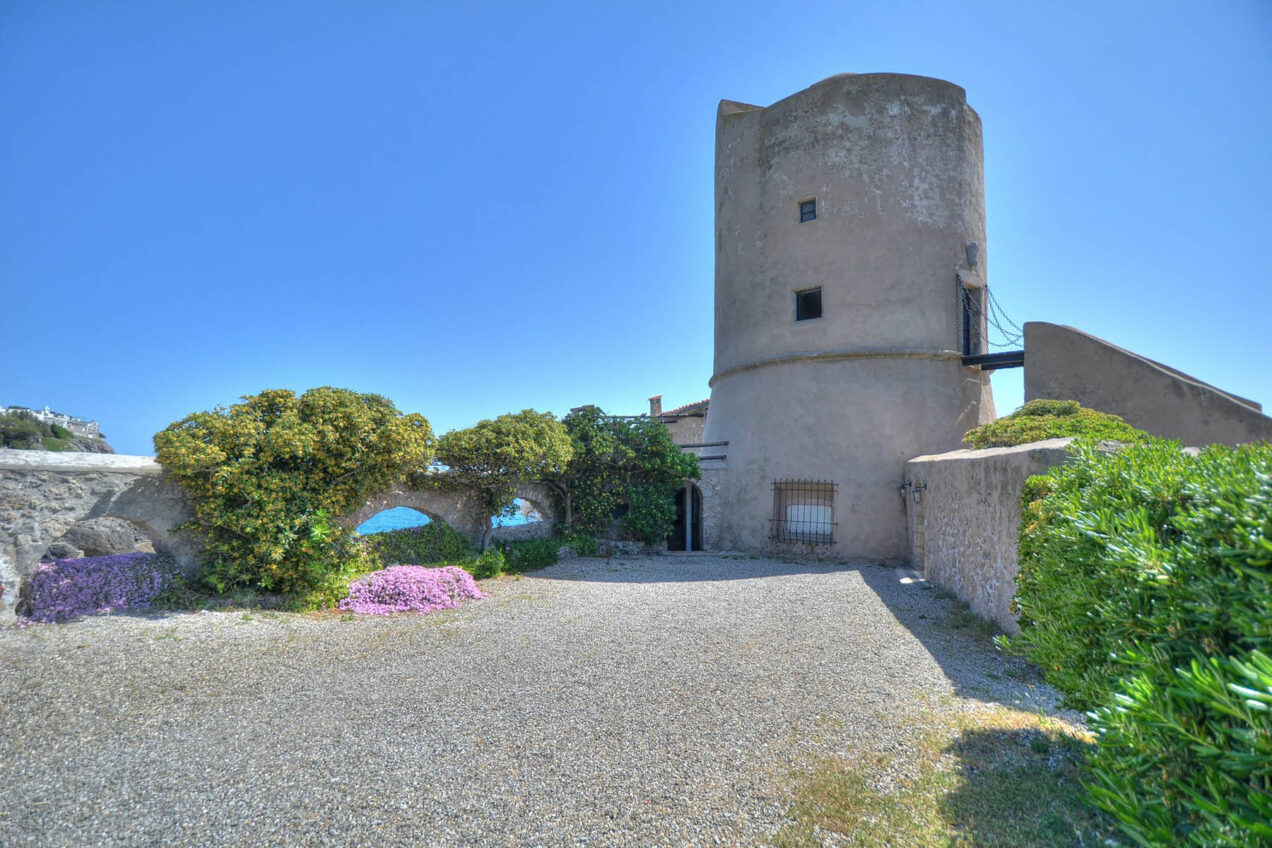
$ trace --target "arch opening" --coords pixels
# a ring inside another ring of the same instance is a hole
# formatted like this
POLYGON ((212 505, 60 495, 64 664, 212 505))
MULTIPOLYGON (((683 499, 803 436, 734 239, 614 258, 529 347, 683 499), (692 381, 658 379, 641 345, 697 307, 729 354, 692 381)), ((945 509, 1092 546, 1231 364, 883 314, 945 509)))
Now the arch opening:
POLYGON ((397 506, 382 510, 369 517, 355 528, 360 535, 369 535, 403 529, 424 526, 432 522, 433 518, 424 512, 404 506, 397 506))
POLYGON ((675 497, 676 516, 672 532, 668 540, 668 551, 703 551, 702 536, 702 493, 699 487, 691 482, 687 482, 683 488, 678 491, 675 497))
POLYGON ((491 517, 491 528, 523 526, 529 524, 541 523, 546 520, 544 511, 537 505, 528 499, 517 497, 509 507, 502 513, 491 517))

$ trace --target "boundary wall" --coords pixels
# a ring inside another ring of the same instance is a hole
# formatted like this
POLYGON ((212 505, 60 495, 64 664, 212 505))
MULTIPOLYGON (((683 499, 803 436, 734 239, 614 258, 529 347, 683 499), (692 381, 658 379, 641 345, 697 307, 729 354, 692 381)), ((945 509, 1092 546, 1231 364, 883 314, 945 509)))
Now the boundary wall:
MULTIPOLYGON (((107 454, 0 449, 0 624, 11 622, 22 581, 33 572, 50 545, 82 521, 106 517, 124 519, 147 535, 157 552, 172 556, 184 572, 191 575, 198 567, 202 544, 195 536, 173 530, 194 516, 184 492, 152 457, 107 454)), ((369 499, 363 507, 340 520, 350 529, 381 510, 396 506, 409 506, 447 524, 479 543, 485 519, 475 493, 464 489, 444 490, 397 487, 369 499)), ((522 483, 516 495, 530 502, 545 519, 525 528, 505 528, 489 531, 489 540, 549 536, 557 519, 547 486, 539 483, 522 483)))
POLYGON ((1261 404, 1224 391, 1170 367, 1114 345, 1072 327, 1041 322, 1029 322, 1024 325, 1025 347, 1024 399, 1076 400, 1085 407, 1121 416, 1127 423, 1161 437, 1179 440, 1185 445, 1201 446, 1218 442, 1231 445, 1272 439, 1272 419, 1262 414, 1261 404))
POLYGON ((917 457, 906 463, 904 493, 912 563, 931 583, 958 596, 980 617, 993 621, 1010 634, 1020 631, 1011 607, 1018 571, 1017 546, 1022 488, 1026 480, 1066 461, 1069 438, 1048 440, 1014 447, 965 450, 917 457))

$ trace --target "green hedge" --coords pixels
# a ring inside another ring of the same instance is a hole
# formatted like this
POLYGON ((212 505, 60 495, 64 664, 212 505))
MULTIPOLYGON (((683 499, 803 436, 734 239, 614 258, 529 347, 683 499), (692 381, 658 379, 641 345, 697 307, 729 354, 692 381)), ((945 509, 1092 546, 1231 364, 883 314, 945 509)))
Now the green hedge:
POLYGON ((425 565, 439 563, 460 563, 474 560, 476 553, 469 538, 441 521, 434 521, 426 525, 373 534, 363 537, 364 542, 385 566, 401 564, 425 565))
POLYGON ((1086 788, 1096 805, 1116 815, 1127 832, 1142 846, 1188 845, 1251 848, 1272 843, 1272 657, 1257 650, 1233 656, 1196 659, 1161 679, 1161 667, 1144 657, 1151 670, 1126 679, 1111 705, 1100 708, 1091 718, 1099 743, 1087 765, 1091 779, 1086 788))
POLYGON ((1155 441, 1104 454, 1090 441, 1075 443, 1073 461, 1027 483, 1021 530, 1017 603, 1022 631, 1012 644, 1037 663, 1074 706, 1096 709, 1092 725, 1101 741, 1091 761, 1092 799, 1118 817, 1139 844, 1272 845, 1272 680, 1258 675, 1272 649, 1272 446, 1210 447, 1193 457, 1174 443, 1155 441))
POLYGON ((460 565, 478 579, 539 569, 557 563, 557 549, 563 544, 562 540, 554 538, 521 540, 495 544, 479 555, 467 537, 440 521, 434 521, 424 526, 384 532, 363 537, 363 543, 384 566, 399 564, 429 565, 442 563, 460 565))
POLYGON ((1118 416, 1082 407, 1076 401, 1062 400, 1032 400, 1009 415, 967 432, 962 441, 974 448, 981 448, 1020 445, 1052 438, 1073 437, 1086 437, 1098 440, 1126 442, 1143 442, 1150 438, 1148 434, 1127 424, 1118 416))

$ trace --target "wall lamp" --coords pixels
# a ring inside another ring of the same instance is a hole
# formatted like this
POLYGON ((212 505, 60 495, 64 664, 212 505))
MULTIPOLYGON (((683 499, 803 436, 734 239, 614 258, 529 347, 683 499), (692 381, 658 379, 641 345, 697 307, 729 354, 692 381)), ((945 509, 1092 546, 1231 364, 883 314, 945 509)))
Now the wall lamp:
POLYGON ((966 245, 966 253, 968 264, 973 268, 977 267, 980 249, 979 243, 975 242, 971 242, 966 245))
POLYGON ((921 503, 922 492, 927 490, 927 485, 925 484, 919 485, 911 486, 911 496, 914 503, 917 504, 921 503))

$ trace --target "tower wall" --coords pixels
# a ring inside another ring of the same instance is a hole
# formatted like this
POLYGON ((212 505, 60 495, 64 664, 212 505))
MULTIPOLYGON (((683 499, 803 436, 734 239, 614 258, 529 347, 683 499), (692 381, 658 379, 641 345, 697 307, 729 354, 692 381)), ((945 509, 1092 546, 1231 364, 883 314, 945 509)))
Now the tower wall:
POLYGON ((907 551, 905 516, 898 493, 905 460, 958 446, 964 431, 995 417, 987 374, 961 365, 959 283, 983 287, 985 228, 981 125, 960 87, 936 79, 874 73, 832 77, 766 108, 723 101, 717 118, 715 363, 705 441, 728 441, 727 468, 722 475, 715 547, 799 552, 837 558, 905 559, 907 551), (835 481, 835 542, 814 544, 770 541, 774 480, 835 481), (821 317, 796 321, 796 292, 820 287, 821 317), (815 201, 816 219, 801 222, 801 201, 815 201), (969 264, 967 244, 981 245, 975 268, 969 264))

